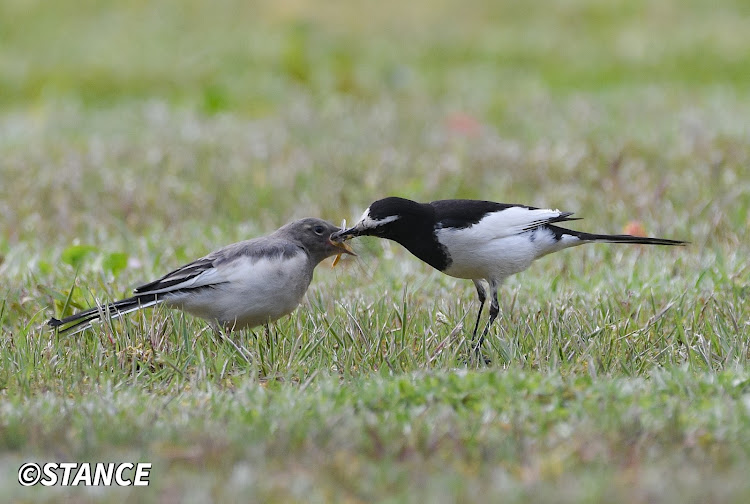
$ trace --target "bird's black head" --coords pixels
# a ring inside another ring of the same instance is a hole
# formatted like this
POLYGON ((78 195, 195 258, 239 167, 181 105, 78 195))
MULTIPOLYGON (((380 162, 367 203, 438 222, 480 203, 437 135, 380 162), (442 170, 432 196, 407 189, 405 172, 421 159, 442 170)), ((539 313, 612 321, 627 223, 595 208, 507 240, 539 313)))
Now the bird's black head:
POLYGON ((362 217, 353 227, 333 234, 330 240, 341 242, 357 236, 375 236, 395 241, 403 246, 417 257, 439 270, 443 271, 450 263, 450 259, 444 247, 436 238, 436 218, 435 209, 432 204, 423 204, 406 199, 395 197, 389 197, 372 203, 364 213, 362 217))
POLYGON ((434 218, 432 207, 410 200, 397 197, 388 197, 374 202, 367 208, 358 222, 351 228, 335 233, 332 237, 332 241, 344 241, 357 236, 375 236, 392 240, 403 243, 404 238, 420 229, 424 229, 425 225, 432 227, 434 218))

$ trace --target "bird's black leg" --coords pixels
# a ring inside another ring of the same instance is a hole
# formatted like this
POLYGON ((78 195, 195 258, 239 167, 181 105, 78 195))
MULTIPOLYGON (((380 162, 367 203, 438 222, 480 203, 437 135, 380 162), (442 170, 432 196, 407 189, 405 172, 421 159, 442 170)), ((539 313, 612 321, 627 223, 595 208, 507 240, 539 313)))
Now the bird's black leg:
POLYGON ((493 280, 489 280, 490 290, 490 301, 489 320, 474 350, 478 352, 482 345, 490 327, 498 316, 499 312, 498 291, 500 282, 493 280))
POLYGON ((486 293, 485 289, 480 280, 472 280, 476 288, 480 304, 476 320, 474 329, 472 335, 472 340, 473 342, 476 338, 478 327, 481 315, 486 299, 486 293))

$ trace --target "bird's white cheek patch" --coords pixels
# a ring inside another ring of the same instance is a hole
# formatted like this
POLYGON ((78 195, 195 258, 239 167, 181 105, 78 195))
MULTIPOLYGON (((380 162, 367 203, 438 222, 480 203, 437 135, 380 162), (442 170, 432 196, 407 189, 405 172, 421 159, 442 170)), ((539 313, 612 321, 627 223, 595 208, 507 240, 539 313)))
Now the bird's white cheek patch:
POLYGON ((365 229, 373 229, 397 220, 400 216, 393 215, 386 217, 382 219, 373 219, 370 215, 370 209, 368 208, 363 214, 359 221, 355 226, 356 228, 365 229))

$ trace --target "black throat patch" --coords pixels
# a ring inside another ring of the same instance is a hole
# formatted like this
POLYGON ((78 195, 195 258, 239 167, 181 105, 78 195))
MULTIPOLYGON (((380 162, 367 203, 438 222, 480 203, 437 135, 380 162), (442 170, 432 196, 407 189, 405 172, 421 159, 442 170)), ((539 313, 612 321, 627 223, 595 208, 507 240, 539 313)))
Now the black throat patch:
POLYGON ((402 245, 414 255, 431 266, 440 271, 444 271, 451 265, 452 261, 445 247, 437 240, 434 226, 430 226, 429 233, 406 233, 397 237, 390 238, 402 245))

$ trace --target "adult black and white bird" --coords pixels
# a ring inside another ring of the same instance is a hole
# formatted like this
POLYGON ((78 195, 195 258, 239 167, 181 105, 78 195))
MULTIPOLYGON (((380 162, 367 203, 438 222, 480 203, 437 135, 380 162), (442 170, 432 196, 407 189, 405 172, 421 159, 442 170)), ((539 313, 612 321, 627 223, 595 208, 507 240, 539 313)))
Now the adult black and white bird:
POLYGON ((474 349, 479 349, 488 330, 499 314, 498 289, 505 278, 528 268, 533 261, 553 252, 586 243, 601 242, 659 245, 685 245, 684 241, 626 235, 591 234, 559 227, 556 223, 579 219, 571 218, 572 213, 523 205, 474 200, 443 200, 421 203, 398 197, 388 197, 372 203, 353 227, 334 234, 332 240, 341 241, 360 236, 375 236, 392 240, 402 245, 414 255, 441 272, 454 277, 472 280, 476 288, 480 304, 473 333, 475 339, 480 319, 487 296, 483 281, 488 283, 490 291, 490 314, 488 322, 474 349))
POLYGON ((224 247, 171 272, 156 280, 136 288, 132 297, 86 310, 61 319, 52 318, 47 325, 74 334, 90 326, 91 322, 104 316, 115 318, 134 311, 162 303, 173 308, 177 308, 209 321, 215 329, 230 330, 248 328, 271 322, 292 312, 300 303, 312 279, 314 268, 327 257, 343 254, 355 254, 344 242, 333 242, 330 238, 339 228, 321 219, 307 218, 288 223, 270 235, 240 242, 224 247))

